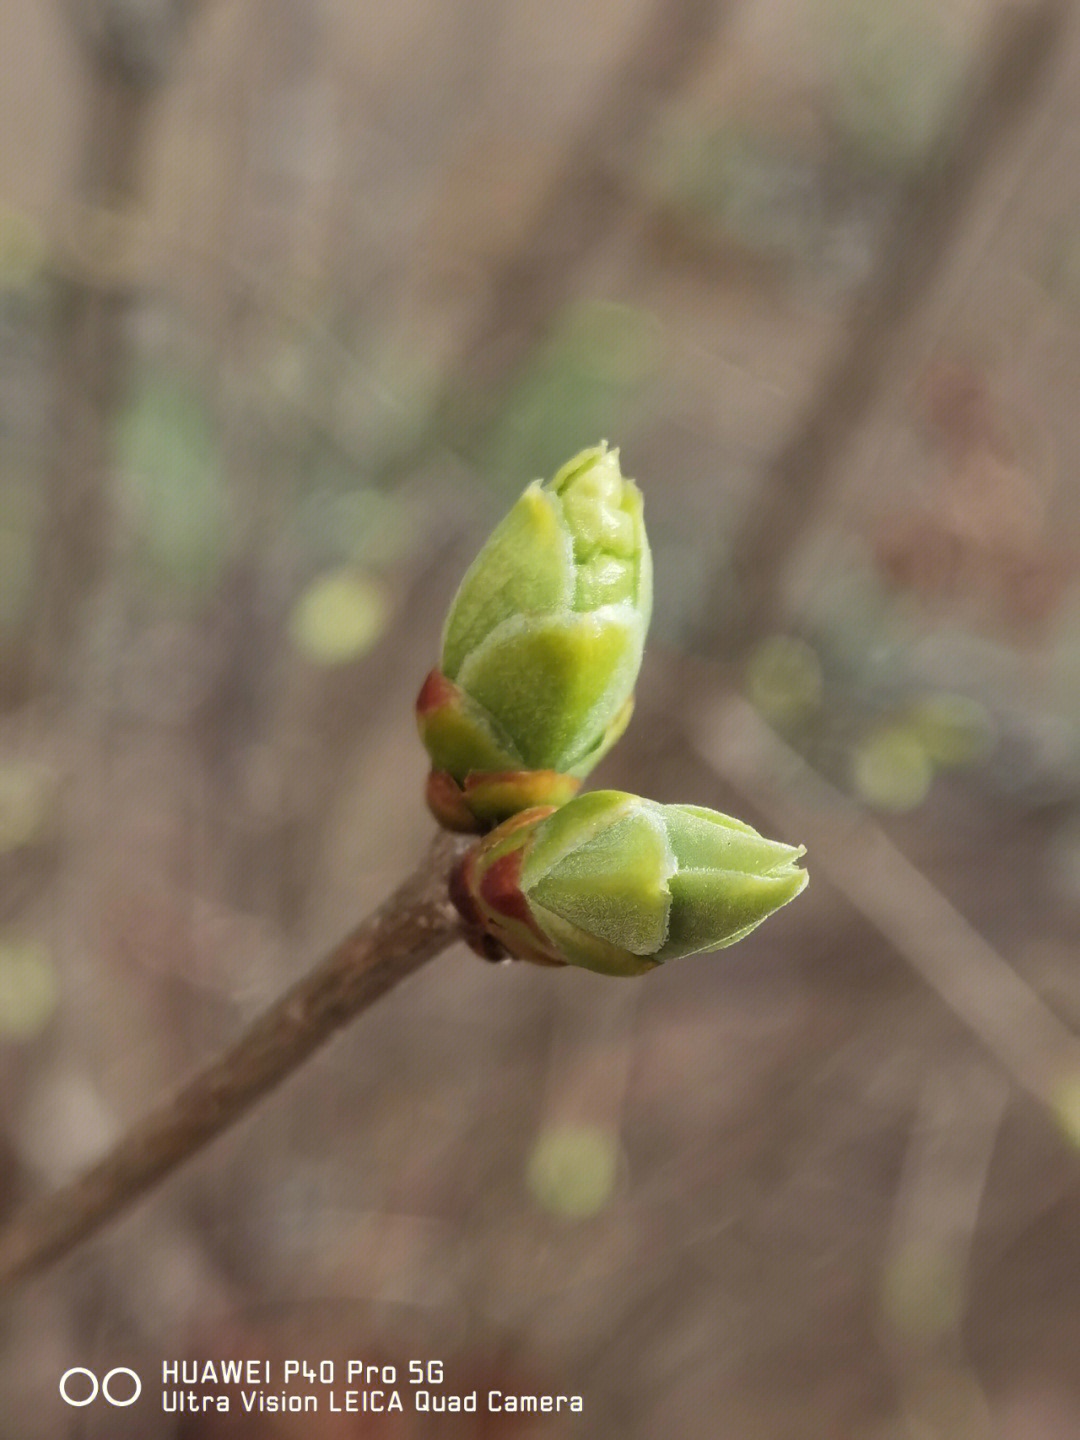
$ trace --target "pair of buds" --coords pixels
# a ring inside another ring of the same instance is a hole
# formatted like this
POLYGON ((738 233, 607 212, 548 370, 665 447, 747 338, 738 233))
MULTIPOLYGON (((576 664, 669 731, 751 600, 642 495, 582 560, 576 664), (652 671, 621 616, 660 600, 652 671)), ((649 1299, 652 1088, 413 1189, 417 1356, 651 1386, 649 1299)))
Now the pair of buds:
POLYGON ((487 834, 456 868, 450 889, 475 948, 494 959, 506 955, 548 964, 574 964, 608 974, 637 975, 673 957, 721 947, 741 938, 804 887, 808 876, 795 865, 803 849, 767 840, 746 824, 700 807, 660 804, 616 791, 578 794, 581 782, 618 739, 629 722, 652 604, 652 570, 639 490, 619 472, 618 453, 603 445, 580 452, 547 483, 532 482, 489 539, 462 581, 445 625, 440 664, 426 679, 416 705, 419 730, 432 762, 427 794, 434 816, 448 829, 487 834))

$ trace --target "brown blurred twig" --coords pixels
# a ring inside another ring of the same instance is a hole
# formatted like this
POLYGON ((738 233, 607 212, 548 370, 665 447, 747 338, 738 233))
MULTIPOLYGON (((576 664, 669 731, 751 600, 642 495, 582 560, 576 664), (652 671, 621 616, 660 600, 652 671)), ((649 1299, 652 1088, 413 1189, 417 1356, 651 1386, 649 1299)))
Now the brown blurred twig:
POLYGON ((439 422, 452 422, 463 380, 474 380, 481 369, 485 381, 522 357, 571 292, 583 260, 608 236, 637 198, 620 176, 632 162, 661 101, 679 89, 713 50, 719 30, 733 7, 724 0, 662 0, 653 6, 634 44, 611 74, 596 85, 597 103, 568 143, 558 171, 539 199, 525 233, 528 244, 504 258, 492 277, 486 301, 448 374, 449 391, 440 398, 439 422))
MULTIPOLYGON (((776 623, 785 568, 835 479, 837 466, 862 424, 909 356, 913 338, 921 333, 953 260, 969 234, 968 222, 994 165, 1025 129, 1046 94, 1048 80, 1066 52, 1062 37, 1071 13, 1067 0, 1048 0, 1037 6, 1006 7, 989 40, 987 58, 947 154, 904 186, 897 208, 898 222, 857 299, 850 329, 831 363, 826 364, 805 411, 762 474, 751 514, 731 547, 741 598, 738 608, 721 602, 712 610, 729 629, 723 637, 729 659, 741 654, 776 623)), ((1011 193, 994 193, 997 214, 1008 204, 1011 193)), ((724 595, 731 581, 723 577, 724 595)))
POLYGON ((131 212, 142 191, 146 139, 157 101, 172 72, 196 0, 138 0, 120 5, 113 0, 69 0, 66 9, 84 61, 84 97, 80 151, 73 183, 76 201, 67 217, 64 244, 54 267, 53 366, 43 512, 45 516, 35 587, 35 611, 31 681, 39 691, 48 690, 63 676, 71 647, 76 644, 87 598, 107 570, 110 528, 110 426, 126 368, 125 324, 135 296, 130 260, 131 212))
MULTIPOLYGON (((710 696, 707 689, 686 728, 692 748, 770 821, 784 838, 807 844, 811 871, 820 873, 867 918, 1001 1064, 1016 1083, 1047 1107, 1061 1124, 1075 1125, 1070 1094, 1080 1079, 1080 1042, 1026 981, 901 851, 883 830, 858 804, 832 786, 773 732, 748 702, 735 695, 710 696)), ((672 675, 672 692, 685 695, 687 675, 672 675)))
POLYGON ((729 0, 655 0, 633 42, 610 72, 597 74, 590 89, 595 101, 566 143, 558 168, 537 198, 519 244, 500 257, 489 276, 484 299, 460 337, 427 413, 426 422, 388 464, 395 473, 409 472, 434 444, 472 450, 490 425, 520 365, 574 291, 585 262, 614 234, 638 201, 635 189, 624 181, 659 109, 715 51, 718 34, 737 7, 729 0))
POLYGON ((883 1270, 880 1327, 882 1342, 896 1373, 900 1403, 913 1432, 938 1433, 952 1428, 941 1411, 955 1409, 958 1395, 964 1395, 981 1422, 971 1428, 972 1437, 997 1433, 973 1368, 966 1359, 961 1331, 971 1302, 971 1260, 992 1161, 1009 1100, 1009 1087, 1002 1074, 988 1072, 981 1057, 976 1063, 939 1062, 924 1079, 897 1189, 883 1270))
POLYGON ((0 1290, 41 1269, 127 1209, 142 1194, 245 1115, 254 1104, 285 1079, 347 1023, 455 940, 458 932, 456 915, 447 897, 446 875, 463 842, 440 834, 422 863, 370 917, 337 945, 323 961, 251 1024, 237 1042, 157 1109, 135 1124, 107 1155, 68 1184, 19 1211, 0 1234, 0 1290))

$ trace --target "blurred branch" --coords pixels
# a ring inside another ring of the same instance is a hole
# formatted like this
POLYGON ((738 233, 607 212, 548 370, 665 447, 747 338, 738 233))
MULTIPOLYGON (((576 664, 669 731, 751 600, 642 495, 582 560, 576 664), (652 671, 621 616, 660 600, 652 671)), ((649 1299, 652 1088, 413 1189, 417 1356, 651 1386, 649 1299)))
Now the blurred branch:
MULTIPOLYGON (((711 698, 706 691, 687 728, 692 749, 770 820, 784 838, 806 843, 810 873, 820 872, 872 923, 1023 1088, 1050 1109, 1060 1123, 1072 1087, 1080 1078, 1080 1042, 1013 968, 921 872, 858 805, 828 783, 770 729, 747 702, 739 697, 711 698)), ((672 678, 672 693, 685 697, 686 676, 672 678)))
POLYGON ((86 91, 82 122, 81 153, 74 185, 77 200, 69 221, 68 250, 55 277, 54 361, 44 511, 46 517, 36 583, 33 682, 39 690, 50 687, 62 673, 68 650, 75 639, 81 607, 106 566, 109 525, 109 427, 123 373, 124 349, 123 325, 132 301, 129 258, 125 254, 131 207, 139 193, 144 141, 157 92, 171 71, 193 0, 72 0, 67 9, 84 57, 86 91))
POLYGON ((599 101, 566 148, 560 169, 539 201, 527 230, 528 246, 506 258, 491 279, 487 301, 449 376, 455 381, 480 369, 500 374, 508 341, 515 345, 512 360, 532 344, 538 330, 549 322, 572 289, 580 259, 610 236, 621 215, 635 199, 620 181, 620 173, 632 160, 661 99, 677 90, 710 50, 729 5, 720 0, 660 0, 654 6, 635 44, 616 71, 598 84, 599 101))
POLYGON ((114 76, 130 88, 150 87, 164 81, 173 67, 185 26, 201 0, 66 0, 69 18, 83 46, 101 74, 114 76))
POLYGON ((390 459, 395 470, 410 470, 434 442, 470 449, 492 421, 515 370, 575 290, 582 263, 613 234, 624 214, 638 202, 636 193, 622 181, 658 109, 713 52, 720 27, 734 8, 732 0, 655 0, 634 45, 612 74, 595 76, 596 103, 567 144, 558 170, 539 198, 524 232, 526 243, 500 259, 488 282, 486 298, 444 369, 445 379, 430 408, 426 422, 407 453, 390 459))
POLYGON ((956 1332, 962 1322, 970 1261, 991 1162, 1009 1100, 1009 1086, 999 1071, 991 1070, 982 1057, 940 1061, 924 1076, 893 1206, 887 1265, 901 1265, 920 1249, 948 1271, 949 1313, 931 1316, 929 1305, 914 1313, 897 1304, 890 1316, 897 1342, 936 1344, 956 1332))
MULTIPOLYGON (((824 501, 838 461, 891 378, 935 296, 935 288, 958 247, 964 225, 988 169, 1043 96, 1049 73, 1066 52, 1062 37, 1071 10, 1065 0, 1047 0, 1043 5, 1007 7, 992 40, 982 79, 963 116, 953 145, 943 159, 905 187, 898 200, 899 221, 860 297, 845 343, 824 372, 806 411, 762 475, 753 510, 731 549, 741 603, 736 607, 721 603, 710 612, 733 619, 737 630, 724 636, 730 655, 742 652, 776 623, 785 565, 807 530, 813 510, 824 501)), ((996 201, 999 212, 1009 202, 1008 194, 996 201)))
MULTIPOLYGON (((897 1191, 882 1277, 882 1341, 895 1369, 902 1405, 913 1433, 947 1433, 952 1428, 940 1411, 955 1406, 957 1393, 965 1394, 986 1414, 975 1374, 963 1355, 962 1327, 970 1302, 971 1260, 990 1169, 1009 1098, 1009 1087, 1001 1073, 987 1073, 983 1059, 965 1064, 938 1064, 924 1080, 897 1191)), ((974 1434, 994 1435, 994 1425, 986 1423, 974 1434)))
POLYGON ((457 917, 447 897, 447 872, 464 845, 461 840, 439 834, 422 863, 376 911, 343 940, 314 969, 250 1025, 227 1052, 188 1082, 177 1094, 132 1127, 111 1152, 68 1185, 26 1206, 0 1234, 0 1290, 39 1270, 125 1211, 138 1197, 237 1121, 261 1098, 290 1075, 341 1028, 458 937, 457 917))

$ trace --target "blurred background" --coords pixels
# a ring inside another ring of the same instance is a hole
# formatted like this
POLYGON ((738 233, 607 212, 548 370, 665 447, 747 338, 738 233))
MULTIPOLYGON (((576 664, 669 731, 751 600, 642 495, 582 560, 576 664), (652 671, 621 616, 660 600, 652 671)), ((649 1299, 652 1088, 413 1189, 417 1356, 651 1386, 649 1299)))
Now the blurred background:
POLYGON ((70 1176, 233 1036, 412 868, 431 834, 411 709, 459 573, 523 484, 605 437, 643 488, 656 562, 657 609, 631 730, 594 781, 730 811, 808 850, 809 892, 741 946, 630 982, 479 961, 460 945, 410 979, 186 1169, 0 1311, 0 1430, 32 1437, 687 1436, 759 1440, 1072 1440, 1080 1425, 1080 979, 1080 406, 1080 37, 1071 7, 1056 0, 656 0, 355 4, 342 0, 11 0, 0 9, 0 1214, 70 1176), (59 1404, 56 1377, 70 1365, 158 1372, 163 1357, 443 1359, 453 1392, 582 1393, 583 1417, 190 1416, 59 1404))

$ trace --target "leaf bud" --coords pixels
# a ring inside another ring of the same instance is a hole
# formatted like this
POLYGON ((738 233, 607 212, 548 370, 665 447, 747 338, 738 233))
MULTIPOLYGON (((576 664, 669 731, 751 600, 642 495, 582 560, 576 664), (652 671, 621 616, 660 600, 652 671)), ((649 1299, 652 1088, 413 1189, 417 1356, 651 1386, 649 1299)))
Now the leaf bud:
POLYGON ((516 815, 479 842, 456 867, 450 890, 473 946, 492 959, 506 955, 548 964, 568 963, 609 975, 639 975, 673 958, 724 947, 742 938, 804 889, 809 876, 795 864, 805 849, 767 839, 743 822, 695 805, 664 805, 621 792, 599 791, 577 796, 559 808, 541 807, 516 815))
POLYGON ((620 471, 617 452, 603 444, 582 451, 545 483, 532 482, 488 540, 462 580, 445 624, 439 666, 427 677, 417 702, 418 727, 433 764, 427 799, 439 822, 451 829, 482 831, 525 808, 564 803, 627 727, 652 604, 651 558, 643 522, 641 493, 620 471))

